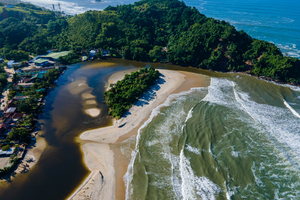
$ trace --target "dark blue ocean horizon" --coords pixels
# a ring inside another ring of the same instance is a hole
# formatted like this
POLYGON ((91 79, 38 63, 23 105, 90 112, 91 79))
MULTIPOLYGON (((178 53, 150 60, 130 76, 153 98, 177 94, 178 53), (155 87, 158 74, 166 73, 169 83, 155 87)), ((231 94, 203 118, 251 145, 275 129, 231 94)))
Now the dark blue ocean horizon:
POLYGON ((234 0, 183 0, 187 5, 196 7, 201 13, 213 18, 226 21, 235 26, 237 30, 243 30, 254 38, 271 42, 278 46, 284 54, 286 53, 290 56, 300 58, 300 1, 294 0, 289 1, 275 0, 250 0, 246 1, 234 0))
MULTIPOLYGON (((182 0, 189 6, 196 7, 201 13, 213 18, 226 21, 235 26, 237 30, 243 30, 254 38, 264 40, 273 43, 280 48, 283 53, 293 57, 300 57, 300 0, 294 0, 287 1, 277 0, 250 0, 246 1, 236 0, 182 0)), ((113 6, 134 3, 136 0, 103 0, 100 2, 95 2, 95 0, 64 0, 60 1, 54 0, 23 0, 25 1, 51 9, 53 4, 60 4, 63 11, 68 14, 78 14, 90 10, 102 10, 109 5, 113 6)))

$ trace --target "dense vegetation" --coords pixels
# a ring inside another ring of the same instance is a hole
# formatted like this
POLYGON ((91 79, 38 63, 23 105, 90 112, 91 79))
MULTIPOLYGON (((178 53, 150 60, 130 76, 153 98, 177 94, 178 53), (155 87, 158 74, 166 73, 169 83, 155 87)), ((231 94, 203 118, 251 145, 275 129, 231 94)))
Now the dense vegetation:
POLYGON ((229 23, 206 17, 195 8, 188 7, 184 3, 177 0, 143 0, 130 5, 125 5, 114 7, 109 6, 103 11, 91 11, 68 18, 56 16, 49 11, 35 9, 33 5, 28 9, 37 14, 31 15, 29 11, 26 20, 21 20, 20 18, 10 17, 0 21, 0 51, 5 57, 12 49, 37 54, 45 53, 47 49, 54 48, 61 50, 71 50, 76 53, 94 48, 101 48, 120 53, 123 58, 142 61, 167 62, 182 65, 189 65, 206 69, 222 71, 247 71, 259 76, 265 76, 288 82, 300 83, 300 60, 283 55, 274 44, 252 38, 243 31, 238 31, 229 23), (44 16, 40 13, 44 12, 44 16))
POLYGON ((8 76, 4 69, 4 64, 0 64, 0 89, 1 95, 4 88, 7 84, 8 83, 7 78, 8 76))
POLYGON ((123 80, 119 81, 111 87, 112 88, 104 93, 107 105, 110 109, 109 114, 116 118, 120 118, 132 105, 142 93, 149 89, 150 85, 151 87, 159 77, 159 72, 152 67, 148 68, 144 68, 138 71, 130 73, 130 75, 126 74, 123 80))

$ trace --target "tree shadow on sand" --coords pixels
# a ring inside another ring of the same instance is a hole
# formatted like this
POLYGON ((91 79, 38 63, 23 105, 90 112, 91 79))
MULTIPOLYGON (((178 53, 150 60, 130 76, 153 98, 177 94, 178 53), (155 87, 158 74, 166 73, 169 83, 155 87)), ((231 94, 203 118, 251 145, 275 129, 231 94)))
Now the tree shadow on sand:
MULTIPOLYGON (((161 74, 159 79, 156 81, 155 85, 151 86, 149 90, 143 93, 133 105, 139 107, 143 107, 144 105, 148 105, 150 101, 151 101, 157 98, 157 91, 161 89, 161 87, 160 85, 164 84, 166 81, 161 77, 164 77, 165 76, 161 74)), ((122 116, 125 118, 130 115, 131 115, 130 109, 122 116)))

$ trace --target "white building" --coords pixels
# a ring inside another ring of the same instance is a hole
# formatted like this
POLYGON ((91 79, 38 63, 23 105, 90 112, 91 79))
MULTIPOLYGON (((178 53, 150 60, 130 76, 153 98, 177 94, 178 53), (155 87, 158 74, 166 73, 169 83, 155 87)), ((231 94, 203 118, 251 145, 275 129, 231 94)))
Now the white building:
POLYGON ((14 64, 14 60, 10 60, 7 64, 7 67, 12 68, 15 63, 14 64))
POLYGON ((93 56, 91 57, 95 56, 96 52, 95 50, 92 50, 89 52, 89 56, 93 56))

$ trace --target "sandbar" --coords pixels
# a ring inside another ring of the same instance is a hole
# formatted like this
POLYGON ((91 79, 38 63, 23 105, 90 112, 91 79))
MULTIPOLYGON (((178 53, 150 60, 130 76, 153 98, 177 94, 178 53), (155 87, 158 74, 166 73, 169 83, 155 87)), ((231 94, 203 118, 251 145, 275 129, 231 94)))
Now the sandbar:
POLYGON ((96 117, 100 115, 101 110, 97 108, 92 108, 90 109, 86 109, 85 112, 89 115, 93 117, 96 117))
MULTIPOLYGON (((122 157, 121 152, 112 146, 115 144, 121 142, 135 134, 139 128, 149 117, 153 109, 165 102, 169 95, 175 93, 188 90, 192 87, 206 86, 209 83, 203 75, 186 72, 166 70, 159 69, 161 76, 155 85, 138 100, 121 119, 114 121, 112 126, 86 131, 81 134, 80 138, 84 144, 82 148, 85 163, 91 172, 89 176, 73 194, 68 199, 125 199, 125 194, 124 185, 122 178, 126 171, 126 162, 125 162, 117 168, 115 164, 116 158, 122 157), (119 170, 121 171, 116 173, 115 170, 119 170), (120 190, 117 195, 116 190, 120 190)), ((129 73, 132 71, 128 70, 125 72, 116 72, 109 80, 109 84, 122 79, 125 73, 129 73)))

